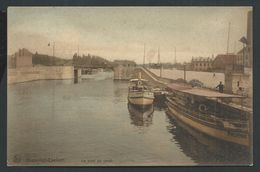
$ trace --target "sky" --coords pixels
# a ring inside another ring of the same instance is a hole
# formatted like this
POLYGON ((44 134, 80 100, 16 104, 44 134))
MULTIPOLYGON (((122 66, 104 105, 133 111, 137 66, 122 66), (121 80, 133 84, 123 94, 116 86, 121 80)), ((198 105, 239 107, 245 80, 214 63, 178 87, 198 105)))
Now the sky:
POLYGON ((158 62, 158 47, 160 50, 160 56, 161 62, 174 62, 176 49, 176 58, 177 62, 186 62, 190 61, 192 57, 212 57, 212 55, 227 53, 227 46, 229 22, 230 22, 229 47, 228 53, 235 53, 242 48, 242 44, 238 41, 242 36, 246 36, 247 24, 247 12, 253 9, 250 7, 8 7, 8 55, 12 54, 20 48, 26 48, 33 53, 37 52, 43 54, 53 55, 53 43, 55 42, 55 56, 71 59, 74 53, 79 51, 79 55, 86 54, 98 55, 109 60, 124 59, 133 60, 138 63, 142 63, 144 54, 144 44, 145 46, 145 58, 146 62, 158 62))

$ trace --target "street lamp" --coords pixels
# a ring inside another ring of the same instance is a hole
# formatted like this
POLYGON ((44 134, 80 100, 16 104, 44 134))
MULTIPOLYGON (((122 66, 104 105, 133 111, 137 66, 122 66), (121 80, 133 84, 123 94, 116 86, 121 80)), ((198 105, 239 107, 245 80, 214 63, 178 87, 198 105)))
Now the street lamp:
POLYGON ((247 44, 248 46, 248 41, 247 40, 244 36, 239 40, 242 44, 243 42, 243 71, 244 73, 245 61, 245 49, 247 44))
MULTIPOLYGON (((55 50, 55 42, 53 42, 52 49, 53 47, 52 51, 53 49, 52 54, 53 54, 52 58, 53 56, 53 62, 52 60, 54 66, 55 60, 54 62, 55 50)), ((51 46, 50 42, 49 44, 48 42, 48 46, 51 46)))

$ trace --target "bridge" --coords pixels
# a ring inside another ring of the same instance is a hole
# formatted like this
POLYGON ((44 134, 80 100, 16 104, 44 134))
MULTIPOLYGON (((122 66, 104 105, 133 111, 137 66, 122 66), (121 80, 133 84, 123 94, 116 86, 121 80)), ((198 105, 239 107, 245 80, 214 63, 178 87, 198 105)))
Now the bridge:
POLYGON ((79 65, 74 65, 74 69, 99 69, 100 68, 105 69, 109 69, 114 70, 114 67, 110 66, 93 66, 79 65))
POLYGON ((165 88, 169 83, 176 82, 175 80, 167 78, 160 77, 151 72, 150 70, 144 67, 140 66, 134 66, 136 67, 130 66, 124 66, 110 67, 96 66, 74 65, 74 75, 75 79, 81 76, 81 70, 89 70, 102 68, 103 69, 110 69, 114 71, 114 79, 119 80, 128 80, 134 78, 138 78, 140 72, 142 78, 148 80, 150 84, 154 86, 154 87, 158 87, 165 88))
POLYGON ((79 65, 75 65, 73 66, 74 68, 74 82, 77 83, 78 83, 78 78, 80 78, 82 74, 85 74, 92 73, 92 70, 97 69, 109 69, 114 71, 114 67, 110 66, 93 66, 79 65))

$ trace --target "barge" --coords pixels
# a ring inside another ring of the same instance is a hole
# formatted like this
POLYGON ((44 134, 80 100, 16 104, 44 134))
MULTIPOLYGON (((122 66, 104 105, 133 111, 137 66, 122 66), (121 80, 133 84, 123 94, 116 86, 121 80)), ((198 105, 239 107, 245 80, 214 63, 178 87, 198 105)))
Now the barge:
POLYGON ((243 106, 243 96, 230 94, 226 94, 202 88, 194 88, 190 86, 186 85, 169 84, 167 88, 170 92, 167 96, 167 101, 168 113, 172 116, 177 120, 192 128, 201 132, 209 136, 229 142, 248 147, 250 147, 252 143, 252 109, 243 106), (236 104, 240 101, 240 105, 236 104), (239 99, 235 101, 233 99, 239 99))

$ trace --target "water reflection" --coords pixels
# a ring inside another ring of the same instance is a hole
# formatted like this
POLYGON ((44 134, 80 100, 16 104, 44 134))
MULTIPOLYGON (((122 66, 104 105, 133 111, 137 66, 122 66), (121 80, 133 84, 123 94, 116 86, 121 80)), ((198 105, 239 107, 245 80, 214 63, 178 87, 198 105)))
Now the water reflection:
POLYGON ((160 111, 162 111, 166 109, 167 107, 166 102, 165 104, 166 100, 165 95, 161 95, 163 96, 159 96, 155 97, 154 102, 154 109, 160 111))
POLYGON ((206 165, 245 165, 249 165, 250 161, 250 155, 247 149, 243 147, 222 141, 207 136, 197 131, 192 129, 186 125, 172 118, 172 116, 166 113, 169 119, 169 126, 167 126, 168 132, 172 133, 173 137, 172 141, 178 144, 183 153, 192 158, 196 163, 206 165))
POLYGON ((154 109, 153 105, 150 106, 146 108, 140 108, 136 106, 131 104, 132 103, 128 103, 128 110, 130 115, 131 123, 132 124, 136 126, 143 126, 147 127, 151 125, 152 124, 152 120, 154 109))

